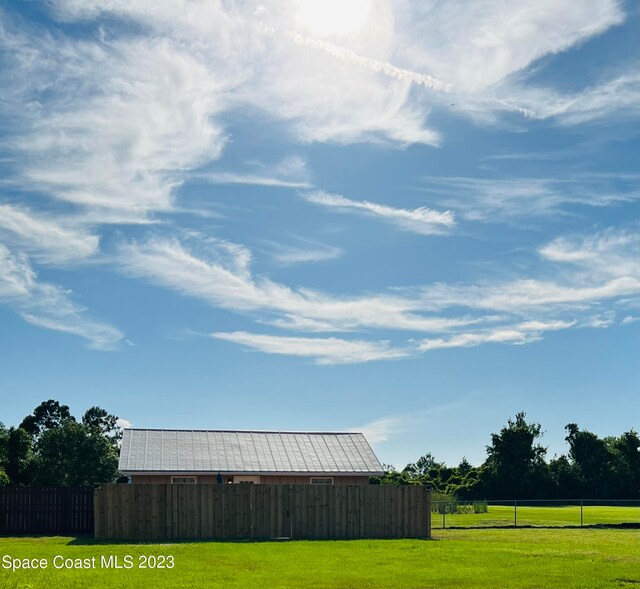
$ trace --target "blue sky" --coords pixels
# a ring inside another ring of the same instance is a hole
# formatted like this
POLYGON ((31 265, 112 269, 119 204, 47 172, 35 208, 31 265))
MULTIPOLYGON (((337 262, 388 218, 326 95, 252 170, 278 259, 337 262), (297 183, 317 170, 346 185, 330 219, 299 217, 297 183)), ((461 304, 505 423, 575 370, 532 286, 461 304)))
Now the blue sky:
POLYGON ((638 427, 640 291, 639 171, 640 50, 634 35, 640 20, 638 3, 608 0, 447 2, 300 0, 273 2, 106 0, 51 0, 45 3, 15 2, 0 6, 0 388, 3 423, 16 424, 43 399, 58 398, 78 414, 97 403, 137 427, 365 431, 381 460, 401 466, 427 452, 454 465, 464 456, 479 465, 491 435, 520 410, 543 425, 550 455, 566 451, 563 427, 571 421, 604 436, 638 427))

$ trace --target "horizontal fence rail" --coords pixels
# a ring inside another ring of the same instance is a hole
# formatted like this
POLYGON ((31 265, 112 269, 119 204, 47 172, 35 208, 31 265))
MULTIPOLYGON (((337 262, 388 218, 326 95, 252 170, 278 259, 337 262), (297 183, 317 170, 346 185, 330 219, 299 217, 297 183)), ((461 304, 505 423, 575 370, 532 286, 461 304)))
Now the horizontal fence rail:
POLYGON ((95 537, 99 539, 120 540, 211 539, 263 539, 286 538, 296 539, 377 538, 430 538, 431 522, 430 492, 426 488, 418 486, 365 485, 303 485, 143 484, 137 485, 105 485, 95 491, 95 537))
POLYGON ((76 487, 43 488, 27 487, 5 487, 0 490, 0 535, 37 534, 53 535, 60 534, 89 534, 94 532, 94 488, 76 487))
POLYGON ((640 526, 640 500, 597 500, 577 499, 555 500, 503 500, 459 501, 452 499, 432 502, 432 527, 436 529, 462 527, 575 527, 608 525, 613 526, 640 526))

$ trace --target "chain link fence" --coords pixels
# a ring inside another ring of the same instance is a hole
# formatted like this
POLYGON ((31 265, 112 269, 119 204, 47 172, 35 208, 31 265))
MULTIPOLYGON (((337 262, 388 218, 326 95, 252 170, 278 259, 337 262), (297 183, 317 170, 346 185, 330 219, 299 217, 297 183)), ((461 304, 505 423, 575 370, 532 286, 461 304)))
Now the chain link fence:
POLYGON ((588 500, 584 499, 566 500, 509 500, 459 501, 451 499, 432 502, 432 529, 457 528, 506 527, 568 527, 601 526, 640 527, 640 500, 588 500))

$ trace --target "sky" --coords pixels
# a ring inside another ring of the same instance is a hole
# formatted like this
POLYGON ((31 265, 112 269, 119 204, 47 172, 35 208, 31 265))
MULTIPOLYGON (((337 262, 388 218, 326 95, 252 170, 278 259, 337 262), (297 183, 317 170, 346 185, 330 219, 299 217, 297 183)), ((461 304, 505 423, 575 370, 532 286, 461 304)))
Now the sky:
POLYGON ((549 458, 566 452, 564 425, 572 422, 603 437, 638 428, 640 409, 640 217, 640 125, 640 3, 609 0, 457 0, 443 1, 327 0, 53 0, 38 2, 0 2, 0 421, 15 426, 44 399, 57 398, 79 416, 92 404, 103 407, 134 427, 303 431, 364 431, 382 462, 402 467, 428 452, 453 466, 463 458, 480 465, 491 436, 519 411, 542 425, 549 458))

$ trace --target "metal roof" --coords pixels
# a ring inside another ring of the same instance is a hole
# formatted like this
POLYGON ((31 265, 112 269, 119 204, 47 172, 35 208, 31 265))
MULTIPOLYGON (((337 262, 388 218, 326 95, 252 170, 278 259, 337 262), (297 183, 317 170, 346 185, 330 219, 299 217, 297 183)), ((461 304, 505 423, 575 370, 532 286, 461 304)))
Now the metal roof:
POLYGON ((122 473, 235 473, 296 473, 345 474, 356 473, 365 475, 382 474, 382 467, 362 433, 282 432, 248 431, 137 429, 124 429, 121 446, 119 468, 122 473))

